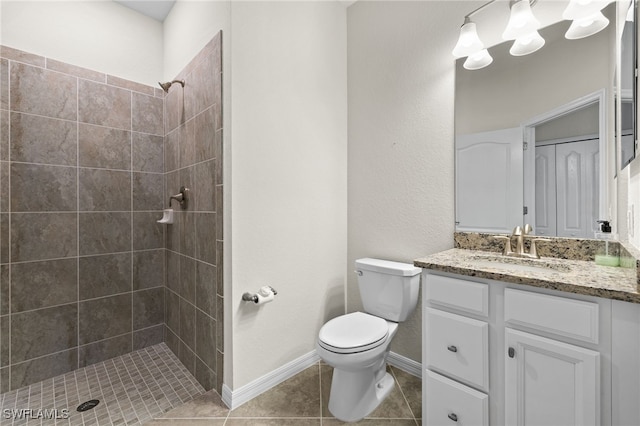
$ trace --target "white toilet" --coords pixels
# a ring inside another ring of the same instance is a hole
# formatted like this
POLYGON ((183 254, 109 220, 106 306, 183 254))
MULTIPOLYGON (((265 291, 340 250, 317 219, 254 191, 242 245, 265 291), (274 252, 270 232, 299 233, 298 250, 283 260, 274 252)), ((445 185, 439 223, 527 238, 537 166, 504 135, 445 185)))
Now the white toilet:
POLYGON ((360 420, 370 413, 386 398, 393 388, 394 381, 390 374, 386 372, 386 360, 391 341, 397 331, 398 323, 404 321, 415 308, 418 298, 421 269, 410 264, 367 258, 355 261, 359 287, 365 313, 355 312, 337 317, 327 322, 320 330, 316 346, 317 352, 321 359, 334 368, 328 409, 337 419, 349 422, 360 420))

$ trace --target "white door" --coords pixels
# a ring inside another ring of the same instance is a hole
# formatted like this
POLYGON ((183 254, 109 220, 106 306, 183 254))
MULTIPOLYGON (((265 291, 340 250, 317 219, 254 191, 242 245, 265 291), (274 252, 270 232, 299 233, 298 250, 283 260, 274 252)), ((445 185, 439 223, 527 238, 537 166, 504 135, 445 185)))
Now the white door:
POLYGON ((464 231, 502 233, 510 233, 516 225, 521 225, 523 220, 523 137, 522 128, 516 128, 456 136, 456 231, 464 231))
POLYGON ((556 154, 555 145, 544 145, 535 148, 535 220, 534 229, 536 235, 556 236, 556 154))
POLYGON ((557 202, 557 237, 593 238, 597 227, 599 195, 599 140, 590 140, 556 145, 557 202))
POLYGON ((578 426, 597 425, 600 421, 599 353, 573 345, 506 328, 505 333, 506 354, 505 361, 505 423, 511 426, 565 426, 574 425, 578 426))

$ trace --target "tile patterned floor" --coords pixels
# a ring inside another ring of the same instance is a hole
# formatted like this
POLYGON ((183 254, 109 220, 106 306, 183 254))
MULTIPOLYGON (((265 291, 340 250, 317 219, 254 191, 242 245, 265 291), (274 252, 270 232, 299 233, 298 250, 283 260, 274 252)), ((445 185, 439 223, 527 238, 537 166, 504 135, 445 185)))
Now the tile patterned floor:
MULTIPOLYGON (((328 400, 333 369, 324 363, 318 363, 232 411, 227 408, 215 392, 208 392, 144 425, 147 426, 205 426, 332 426, 345 424, 334 418, 328 410, 328 400)), ((389 366, 390 371, 396 381, 396 386, 387 399, 372 413, 362 421, 350 424, 373 426, 416 426, 421 424, 422 409, 421 404, 421 380, 398 369, 389 366)))
POLYGON ((71 426, 82 425, 140 425, 204 393, 204 390, 166 345, 163 343, 96 364, 35 384, 0 395, 0 425, 67 425, 71 426), (82 413, 77 412, 76 408, 80 403, 91 399, 100 399, 100 404, 93 409, 82 413))
MULTIPOLYGON (((218 426, 331 426, 345 424, 332 416, 327 409, 333 368, 319 362, 234 410, 229 410, 215 391, 205 393, 203 389, 165 344, 160 344, 78 370, 23 388, 0 395, 0 426, 8 425, 87 425, 108 426, 112 425, 179 426, 205 425, 218 426), (77 412, 75 408, 82 402, 90 399, 97 399, 101 401, 97 407, 84 413, 77 412), (51 414, 64 417, 68 412, 69 418, 50 419, 51 414), (18 419, 13 413, 24 414, 18 419), (31 413, 19 410, 30 409, 31 413)), ((393 367, 388 367, 396 382, 395 388, 386 400, 367 418, 354 424, 370 426, 419 426, 421 417, 421 380, 393 367)))

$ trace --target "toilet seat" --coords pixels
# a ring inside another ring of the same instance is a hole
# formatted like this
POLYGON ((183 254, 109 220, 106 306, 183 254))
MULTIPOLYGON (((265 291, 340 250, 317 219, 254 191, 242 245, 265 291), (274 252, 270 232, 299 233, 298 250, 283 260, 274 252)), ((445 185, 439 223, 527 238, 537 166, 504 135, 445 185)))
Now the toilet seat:
POLYGON ((355 312, 334 318, 326 323, 321 329, 319 333, 318 344, 328 351, 345 354, 363 352, 377 347, 383 344, 386 340, 389 334, 389 327, 387 321, 381 318, 361 312, 355 312))

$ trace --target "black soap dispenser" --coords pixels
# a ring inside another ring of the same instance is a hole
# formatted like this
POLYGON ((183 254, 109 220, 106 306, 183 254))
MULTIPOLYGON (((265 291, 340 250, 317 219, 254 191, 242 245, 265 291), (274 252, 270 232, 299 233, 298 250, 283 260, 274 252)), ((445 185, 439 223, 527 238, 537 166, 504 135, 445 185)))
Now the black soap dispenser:
POLYGON ((611 226, 609 221, 605 220, 599 220, 596 222, 600 224, 600 231, 603 233, 611 233, 611 226))

